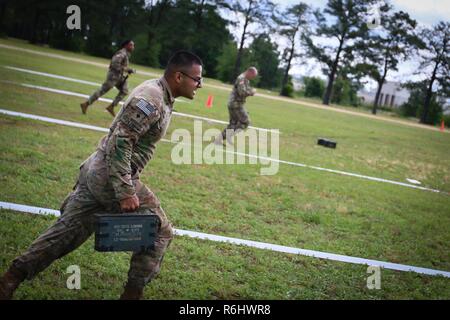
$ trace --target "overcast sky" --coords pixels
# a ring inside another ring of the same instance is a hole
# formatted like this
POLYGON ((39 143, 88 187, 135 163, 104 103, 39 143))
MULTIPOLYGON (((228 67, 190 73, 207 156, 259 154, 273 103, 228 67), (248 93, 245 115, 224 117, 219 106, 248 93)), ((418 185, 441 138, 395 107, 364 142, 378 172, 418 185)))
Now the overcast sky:
MULTIPOLYGON (((407 12, 411 17, 419 22, 419 24, 430 27, 441 21, 450 21, 450 0, 427 0, 423 1, 413 0, 391 0, 387 2, 392 4, 395 10, 402 10, 407 12)), ((291 74, 306 76, 320 76, 324 78, 319 64, 314 60, 309 59, 308 61, 298 61, 291 70, 291 74)), ((399 64, 399 72, 389 72, 386 80, 395 81, 405 81, 411 78, 411 75, 417 67, 417 61, 412 60, 399 64)), ((328 0, 272 0, 282 7, 289 6, 301 2, 307 3, 314 8, 324 8, 328 0)), ((368 88, 373 88, 376 84, 372 82, 368 84, 368 88)), ((239 29, 231 30, 235 35, 239 33, 239 29)), ((274 39, 277 43, 281 44, 280 40, 274 39)))
MULTIPOLYGON (((450 21, 450 0, 427 0, 423 1, 415 0, 390 0, 389 2, 393 5, 395 10, 402 10, 408 12, 411 17, 422 23, 430 26, 441 20, 450 21)), ((324 8, 327 2, 326 0, 300 0, 300 1, 308 4, 314 7, 324 8)), ((272 0, 276 3, 282 6, 286 6, 298 3, 299 0, 272 0)))

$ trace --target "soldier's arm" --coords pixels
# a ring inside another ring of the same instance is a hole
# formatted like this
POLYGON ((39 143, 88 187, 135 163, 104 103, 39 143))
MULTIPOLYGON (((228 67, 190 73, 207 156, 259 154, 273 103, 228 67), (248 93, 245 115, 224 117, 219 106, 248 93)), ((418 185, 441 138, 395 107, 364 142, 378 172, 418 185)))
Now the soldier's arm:
POLYGON ((131 165, 131 160, 135 146, 141 136, 145 134, 154 123, 159 120, 160 115, 160 111, 158 107, 149 100, 137 98, 133 98, 121 113, 116 126, 110 137, 106 150, 109 169, 109 176, 117 199, 121 200, 135 196, 135 190, 131 178, 132 174, 131 165))
POLYGON ((253 96, 255 94, 256 90, 250 86, 250 82, 248 81, 247 80, 245 87, 245 92, 246 96, 253 96))
POLYGON ((132 157, 133 163, 134 163, 138 164, 140 168, 144 168, 149 161, 153 157, 154 151, 156 147, 154 142, 147 136, 144 136, 140 138, 138 142, 135 146, 134 152, 132 157))
POLYGON ((254 94, 254 90, 250 85, 248 80, 242 79, 243 80, 239 80, 237 86, 238 94, 243 97, 246 97, 254 94))

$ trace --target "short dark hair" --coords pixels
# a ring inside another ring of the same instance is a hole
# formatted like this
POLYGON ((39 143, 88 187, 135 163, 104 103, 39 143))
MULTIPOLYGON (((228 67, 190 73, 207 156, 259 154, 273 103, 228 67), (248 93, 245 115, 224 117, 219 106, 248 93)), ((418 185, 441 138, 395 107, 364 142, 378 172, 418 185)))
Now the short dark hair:
POLYGON ((133 41, 130 39, 123 41, 120 46, 120 48, 124 48, 126 46, 131 42, 133 41))
POLYGON ((197 64, 201 66, 204 65, 202 61, 198 56, 191 52, 184 50, 180 50, 173 54, 170 58, 167 64, 165 74, 170 73, 178 71, 183 69, 190 68, 192 65, 197 64))

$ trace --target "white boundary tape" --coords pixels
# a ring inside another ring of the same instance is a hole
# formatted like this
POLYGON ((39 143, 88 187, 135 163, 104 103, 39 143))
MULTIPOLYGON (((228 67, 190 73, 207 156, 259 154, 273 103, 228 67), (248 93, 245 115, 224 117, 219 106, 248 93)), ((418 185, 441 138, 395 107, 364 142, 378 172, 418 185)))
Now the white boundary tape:
MULTIPOLYGON (((100 83, 92 82, 74 78, 68 77, 52 74, 41 72, 36 71, 32 70, 9 66, 3 66, 4 68, 31 74, 43 76, 58 79, 65 80, 78 83, 85 84, 97 87, 99 87, 103 84, 100 83)), ((63 92, 58 92, 58 91, 59 90, 50 88, 42 87, 37 87, 39 86, 35 87, 39 89, 43 88, 47 89, 56 90, 56 91, 51 91, 53 92, 60 93, 65 92, 65 94, 77 94, 69 91, 60 90, 63 92)), ((192 102, 182 99, 178 99, 177 97, 176 101, 179 102, 190 104, 192 102)), ((111 100, 107 99, 99 99, 102 101, 108 102, 111 100)), ((19 84, 14 82, 8 81, 9 83, 14 84, 19 84)), ((122 105, 124 103, 122 102, 118 102, 122 105)), ((32 88, 34 87, 30 85, 28 85, 32 88)))
POLYGON ((53 78, 69 81, 79 83, 85 84, 93 86, 100 86, 101 84, 99 83, 82 80, 74 78, 68 77, 52 74, 41 72, 36 71, 28 69, 21 68, 10 66, 2 66, 7 69, 8 69, 32 74, 37 75, 53 78))
MULTIPOLYGON (((276 159, 243 153, 220 149, 225 153, 229 153, 267 161, 271 161, 306 168, 334 173, 342 175, 350 176, 364 179, 374 181, 392 184, 427 191, 439 193, 448 194, 447 192, 406 183, 380 178, 362 175, 354 173, 308 165, 300 163, 293 162, 276 159)), ((87 129, 104 132, 109 132, 109 129, 84 124, 80 123, 56 119, 47 117, 12 111, 0 109, 0 114, 3 114, 37 120, 74 127, 87 129)), ((161 139, 162 142, 177 143, 170 140, 165 139, 161 139)))
MULTIPOLYGON (((73 78, 40 72, 27 69, 20 68, 8 66, 4 66, 4 68, 10 69, 22 72, 44 76, 59 79, 80 83, 85 84, 96 86, 100 86, 102 84, 73 78)), ((80 97, 87 98, 89 97, 89 95, 63 90, 56 89, 47 87, 28 84, 23 83, 21 84, 8 81, 9 83, 23 86, 35 89, 47 91, 55 93, 80 97)), ((179 112, 173 112, 174 115, 196 119, 206 121, 211 123, 228 124, 228 122, 194 115, 187 114, 179 112)), ((261 128, 250 126, 249 127, 257 130, 269 132, 272 131, 271 129, 261 128)), ((100 101, 112 103, 112 99, 104 98, 99 98, 100 101)), ((177 102, 187 103, 190 104, 191 102, 180 99, 176 99, 177 102)), ((123 105, 123 102, 119 102, 120 105, 123 105)))
POLYGON ((87 129, 104 132, 109 132, 109 129, 96 126, 88 125, 80 123, 75 122, 56 119, 43 116, 41 116, 29 114, 18 112, 1 109, 0 108, 0 113, 12 116, 15 116, 29 119, 38 120, 50 123, 59 124, 67 126, 80 128, 87 129))
MULTIPOLYGON (((43 56, 58 59, 69 61, 77 62, 79 63, 91 65, 104 68, 108 68, 109 65, 105 63, 96 62, 85 59, 78 58, 52 53, 23 48, 15 46, 10 45, 0 44, 0 48, 4 48, 7 49, 20 51, 25 52, 31 54, 43 56)), ((157 73, 148 72, 142 71, 138 71, 138 74, 141 74, 149 76, 161 76, 161 74, 157 73)))
MULTIPOLYGON (((399 271, 409 272, 413 272, 421 274, 450 278, 450 272, 413 266, 393 263, 369 259, 342 255, 318 251, 297 248, 267 243, 222 236, 186 230, 174 229, 175 235, 201 239, 246 246, 278 252, 294 254, 342 262, 356 264, 374 266, 378 266, 382 268, 399 271)), ((46 215, 51 215, 60 216, 60 211, 51 209, 29 206, 6 202, 0 202, 0 208, 10 210, 28 213, 46 215)))

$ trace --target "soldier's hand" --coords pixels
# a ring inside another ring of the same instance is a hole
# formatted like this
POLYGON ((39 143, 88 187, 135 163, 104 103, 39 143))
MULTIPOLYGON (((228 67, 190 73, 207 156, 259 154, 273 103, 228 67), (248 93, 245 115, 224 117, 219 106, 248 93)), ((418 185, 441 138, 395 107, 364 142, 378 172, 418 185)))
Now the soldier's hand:
POLYGON ((135 195, 132 196, 132 197, 124 199, 121 200, 120 203, 121 210, 124 212, 130 212, 134 211, 138 209, 140 204, 139 202, 139 198, 135 195))

